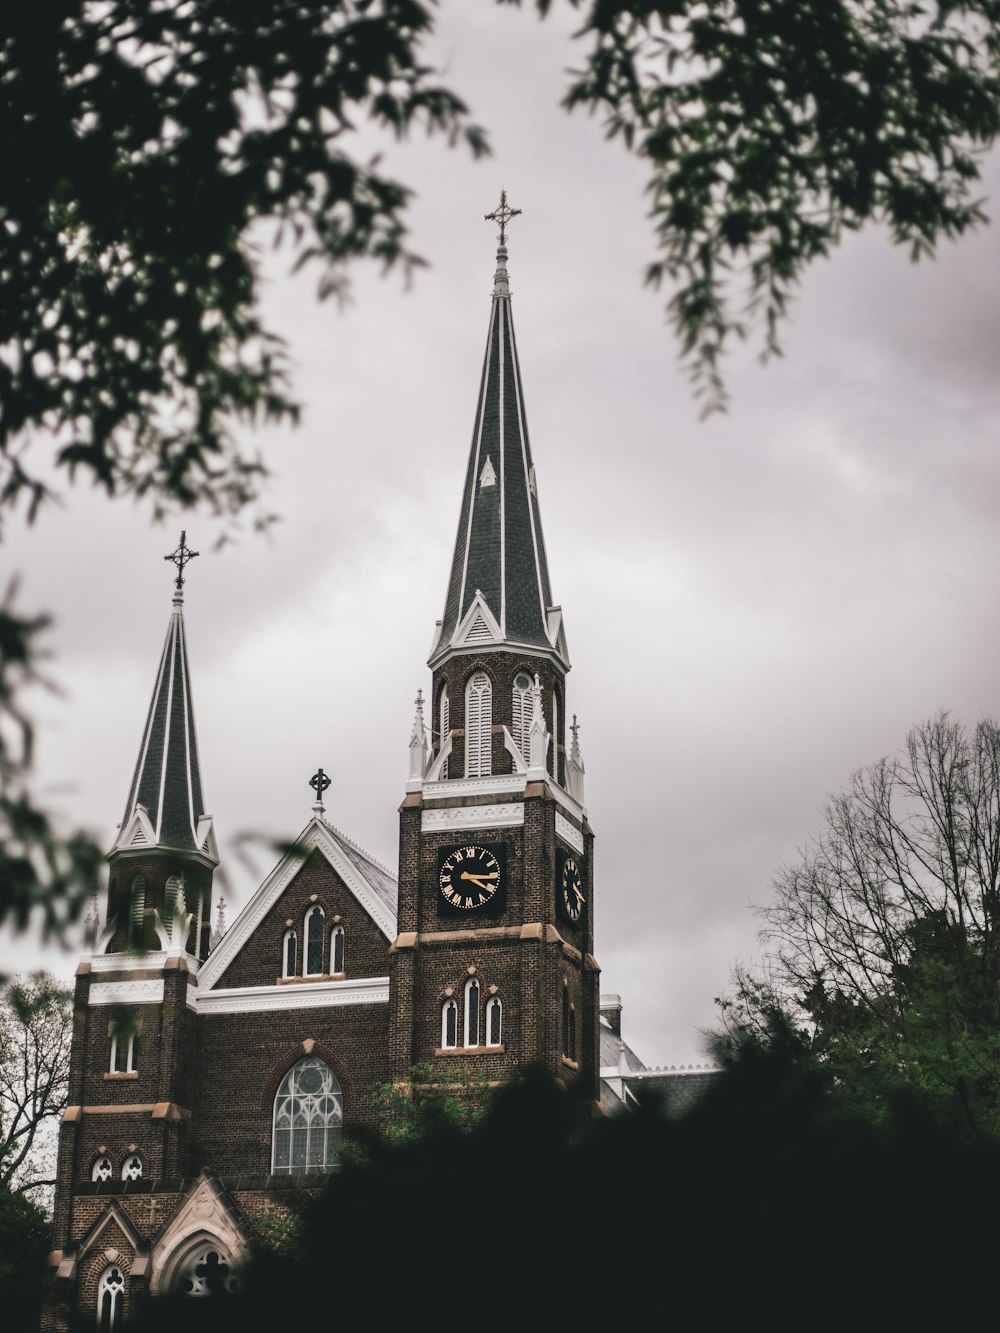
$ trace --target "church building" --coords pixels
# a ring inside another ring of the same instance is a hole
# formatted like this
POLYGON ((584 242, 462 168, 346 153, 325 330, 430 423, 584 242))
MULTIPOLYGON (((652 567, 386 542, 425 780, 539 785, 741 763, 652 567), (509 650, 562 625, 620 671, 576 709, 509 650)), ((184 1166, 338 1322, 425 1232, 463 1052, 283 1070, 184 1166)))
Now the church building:
POLYGON ((427 701, 418 695, 400 808, 397 875, 325 819, 323 770, 315 774, 313 816, 228 929, 213 931, 213 874, 219 861, 214 823, 206 811, 183 614, 185 568, 193 555, 182 536, 166 637, 122 820, 110 854, 107 905, 77 972, 69 1101, 61 1128, 54 1222, 55 1289, 43 1326, 54 1333, 83 1316, 112 1333, 149 1293, 217 1291, 235 1283, 255 1226, 335 1169, 342 1136, 358 1126, 378 1131, 388 1084, 418 1095, 436 1087, 492 1087, 532 1065, 610 1105, 625 1101, 628 1079, 644 1068, 621 1040, 617 996, 602 1023, 593 934, 594 855, 584 795, 584 766, 566 687, 570 664, 562 612, 552 595, 512 317, 505 228, 514 214, 503 196, 494 217, 500 229, 485 358, 443 612, 435 629, 427 701))

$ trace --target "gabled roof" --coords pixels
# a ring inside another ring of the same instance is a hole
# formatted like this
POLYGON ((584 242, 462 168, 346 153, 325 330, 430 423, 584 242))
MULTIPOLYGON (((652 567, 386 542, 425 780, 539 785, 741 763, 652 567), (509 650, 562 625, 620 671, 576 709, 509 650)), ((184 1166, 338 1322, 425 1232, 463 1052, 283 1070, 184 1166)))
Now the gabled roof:
POLYGON ((552 601, 535 477, 528 436, 506 268, 507 248, 502 243, 498 251, 487 346, 458 528, 441 631, 432 652, 432 662, 443 650, 477 642, 468 616, 477 597, 487 607, 500 636, 492 641, 554 649, 549 629, 549 610, 552 601))
POLYGON ((217 864, 218 858, 210 817, 205 814, 182 607, 182 591, 175 590, 169 623, 125 811, 113 851, 157 847, 186 850, 198 853, 217 864))
POLYGON ((295 841, 292 849, 277 864, 233 923, 198 974, 199 993, 216 984, 314 850, 323 855, 353 895, 389 941, 396 937, 397 881, 390 871, 320 816, 313 817, 295 841))

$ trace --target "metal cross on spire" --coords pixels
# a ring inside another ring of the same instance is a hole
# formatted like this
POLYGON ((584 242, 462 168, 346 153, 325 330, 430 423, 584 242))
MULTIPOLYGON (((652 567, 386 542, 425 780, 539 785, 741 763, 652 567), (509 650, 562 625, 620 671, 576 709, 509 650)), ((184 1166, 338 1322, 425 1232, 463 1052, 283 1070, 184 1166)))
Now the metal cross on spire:
POLYGON ((314 811, 323 813, 323 795, 331 784, 331 779, 320 767, 317 771, 309 780, 308 784, 314 791, 316 795, 316 801, 313 807, 314 811))
POLYGON ((499 236, 499 243, 502 247, 506 242, 506 228, 512 218, 521 214, 522 210, 508 207, 506 191, 502 189, 498 208, 491 213, 485 215, 484 220, 490 220, 498 223, 500 229, 499 236))
POLYGON ((184 582, 184 569, 191 560, 199 556, 199 552, 190 550, 186 545, 186 531, 182 530, 179 546, 171 553, 164 556, 164 560, 173 562, 177 568, 177 576, 175 580, 175 587, 179 593, 183 588, 184 582))

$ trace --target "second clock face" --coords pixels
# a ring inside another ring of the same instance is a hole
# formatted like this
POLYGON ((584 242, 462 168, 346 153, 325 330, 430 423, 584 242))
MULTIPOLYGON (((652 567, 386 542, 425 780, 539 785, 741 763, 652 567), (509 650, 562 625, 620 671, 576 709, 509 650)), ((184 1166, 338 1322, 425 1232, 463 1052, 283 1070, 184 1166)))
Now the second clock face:
POLYGON ((574 858, 564 853, 560 855, 557 878, 557 904, 562 915, 571 922, 575 924, 579 922, 585 906, 584 882, 580 865, 574 858))
POLYGON ((439 853, 439 906, 445 913, 462 915, 478 912, 491 913, 498 911, 503 907, 506 889, 504 847, 469 843, 454 847, 443 848, 439 853))

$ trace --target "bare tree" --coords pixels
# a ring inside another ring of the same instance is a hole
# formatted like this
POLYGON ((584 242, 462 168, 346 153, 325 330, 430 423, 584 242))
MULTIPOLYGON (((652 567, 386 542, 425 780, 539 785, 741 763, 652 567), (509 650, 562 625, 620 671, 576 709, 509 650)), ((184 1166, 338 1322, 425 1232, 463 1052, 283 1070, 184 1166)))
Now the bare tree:
POLYGON ((72 1029, 72 998, 70 992, 44 973, 38 973, 27 979, 11 979, 0 993, 0 1187, 25 1192, 50 1187, 54 1182, 52 1163, 54 1135, 47 1134, 66 1104, 72 1029))
POLYGON ((904 756, 883 759, 855 774, 849 787, 826 805, 824 830, 810 841, 797 861, 781 868, 774 880, 774 901, 759 908, 764 959, 758 967, 737 970, 735 995, 720 1002, 727 1031, 741 1040, 764 1038, 775 1016, 790 1018, 813 1053, 856 1100, 884 1110, 886 1088, 906 1086, 980 1132, 1000 1135, 1000 727, 985 719, 972 732, 945 714, 910 730, 904 756))

